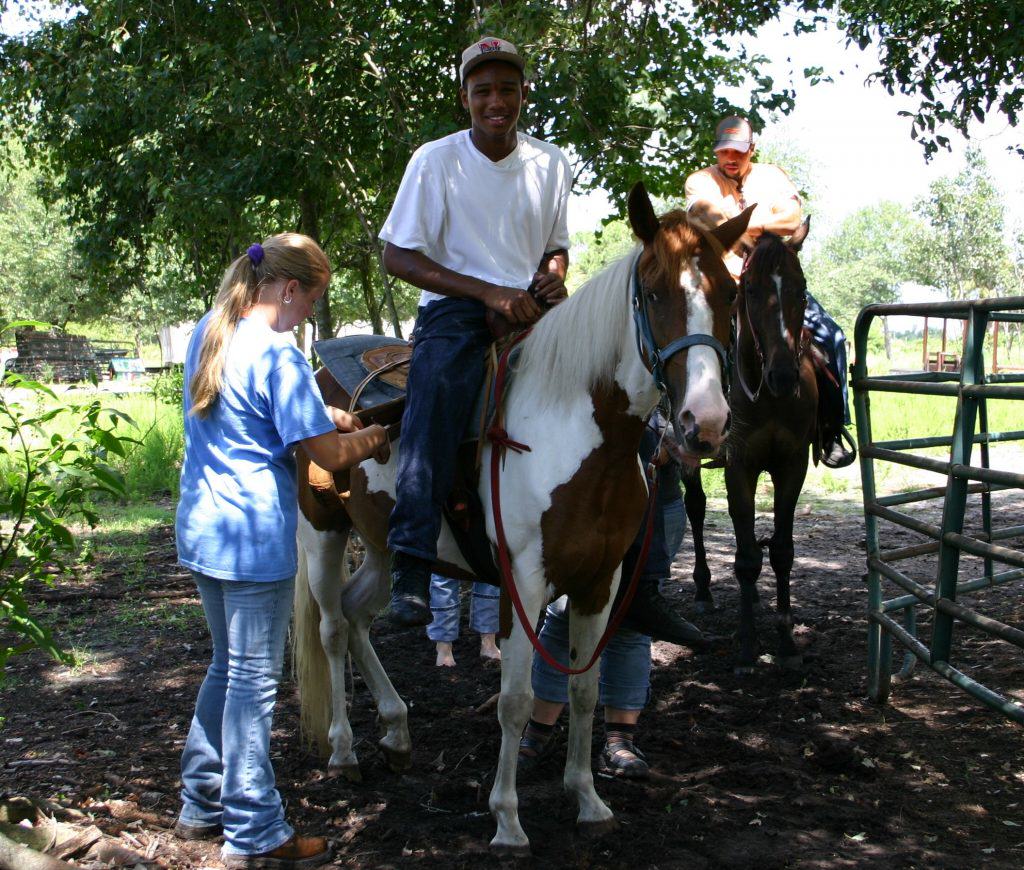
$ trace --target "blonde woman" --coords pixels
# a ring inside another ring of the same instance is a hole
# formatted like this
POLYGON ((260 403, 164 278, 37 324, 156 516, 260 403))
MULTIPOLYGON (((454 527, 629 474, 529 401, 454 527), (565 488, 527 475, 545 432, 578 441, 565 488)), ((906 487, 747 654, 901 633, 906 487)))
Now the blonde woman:
POLYGON ((182 808, 175 832, 188 839, 224 838, 222 858, 228 868, 301 868, 319 866, 330 858, 324 838, 297 836, 285 820, 269 754, 271 722, 281 670, 297 560, 296 542, 297 500, 294 449, 298 443, 321 468, 338 471, 373 455, 386 459, 387 436, 379 425, 362 429, 352 416, 324 406, 308 362, 287 335, 308 317, 330 281, 329 261, 313 239, 287 232, 253 245, 227 269, 213 309, 201 319, 191 340, 185 365, 185 453, 176 523, 179 562, 191 570, 199 588, 213 643, 213 659, 202 685, 182 759, 182 808))

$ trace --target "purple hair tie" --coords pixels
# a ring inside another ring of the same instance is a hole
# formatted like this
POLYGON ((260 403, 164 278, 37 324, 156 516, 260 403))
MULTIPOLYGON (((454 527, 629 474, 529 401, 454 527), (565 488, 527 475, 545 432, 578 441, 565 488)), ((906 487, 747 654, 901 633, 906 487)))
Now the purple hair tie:
POLYGON ((258 243, 253 243, 247 250, 247 254, 253 266, 254 267, 258 267, 264 258, 265 253, 262 245, 258 243))

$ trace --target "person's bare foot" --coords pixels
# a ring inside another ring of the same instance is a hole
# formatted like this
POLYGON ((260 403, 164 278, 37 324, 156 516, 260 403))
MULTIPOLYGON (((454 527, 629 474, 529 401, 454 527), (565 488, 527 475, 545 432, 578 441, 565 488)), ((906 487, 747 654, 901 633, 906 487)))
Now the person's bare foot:
POLYGON ((500 650, 496 644, 494 633, 481 634, 480 657, 487 663, 501 661, 501 654, 500 650))
POLYGON ((436 642, 436 666, 441 667, 454 667, 456 663, 454 657, 452 644, 448 642, 436 642))

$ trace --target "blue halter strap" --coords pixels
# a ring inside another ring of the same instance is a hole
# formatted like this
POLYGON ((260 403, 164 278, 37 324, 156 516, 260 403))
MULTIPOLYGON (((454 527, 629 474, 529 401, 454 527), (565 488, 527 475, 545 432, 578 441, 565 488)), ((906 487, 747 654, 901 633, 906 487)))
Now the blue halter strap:
POLYGON ((631 288, 631 300, 635 325, 638 351, 642 359, 646 356, 648 367, 658 389, 664 393, 667 389, 664 374, 664 367, 674 355, 693 346, 704 345, 712 348, 718 356, 721 364, 724 384, 729 371, 727 351, 720 341, 710 334, 699 333, 687 335, 673 340, 663 348, 659 348, 653 334, 648 310, 639 272, 640 253, 638 253, 633 264, 631 288))

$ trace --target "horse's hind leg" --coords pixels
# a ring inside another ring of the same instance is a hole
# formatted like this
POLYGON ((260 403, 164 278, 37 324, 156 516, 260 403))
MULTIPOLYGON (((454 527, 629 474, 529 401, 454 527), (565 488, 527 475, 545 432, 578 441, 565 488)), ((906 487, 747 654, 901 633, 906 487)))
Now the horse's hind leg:
MULTIPOLYGON (((529 841, 519 821, 516 781, 519 742, 532 710, 534 696, 531 682, 532 646, 518 617, 514 617, 510 636, 501 643, 501 690, 498 703, 498 717, 502 733, 500 753, 489 800, 489 806, 497 824, 497 832, 489 845, 497 854, 529 855, 529 841)), ((542 571, 527 572, 518 561, 513 567, 518 589, 526 615, 535 626, 546 597, 546 583, 542 571)))
MULTIPOLYGON (((301 562, 309 592, 319 607, 319 620, 316 628, 323 653, 326 658, 326 669, 312 661, 313 653, 305 649, 310 642, 296 640, 296 667, 298 672, 304 715, 318 739, 322 739, 322 724, 319 713, 305 714, 307 709, 314 710, 322 703, 322 697, 330 697, 330 719, 327 736, 331 752, 327 769, 331 775, 341 774, 354 782, 360 779, 358 762, 352 748, 352 732, 346 709, 345 658, 349 641, 349 625, 342 612, 341 593, 345 575, 345 560, 349 531, 317 531, 301 514, 298 523, 298 541, 302 554, 301 562)), ((296 610, 296 637, 309 630, 300 626, 305 606, 299 597, 306 593, 301 582, 297 577, 296 610)))
POLYGON ((407 708, 388 677, 370 641, 368 633, 370 622, 387 600, 389 585, 386 554, 367 544, 365 558, 359 569, 354 573, 342 599, 346 615, 350 623, 349 648, 357 666, 374 698, 385 734, 377 741, 392 771, 401 772, 408 769, 411 763, 411 741, 408 728, 407 708))
POLYGON ((714 602, 710 588, 711 574, 708 566, 704 535, 707 499, 702 483, 700 468, 695 468, 681 475, 684 487, 684 503, 690 528, 694 552, 694 563, 692 575, 695 586, 695 609, 697 613, 707 613, 714 610, 714 602))
POLYGON ((763 553, 755 535, 755 499, 758 470, 744 467, 739 461, 735 461, 726 468, 728 502, 736 539, 736 548, 734 568, 741 592, 738 640, 740 645, 736 673, 747 674, 753 671, 758 649, 757 631, 755 619, 756 583, 762 569, 763 553))
MULTIPOLYGON (((594 787, 591 754, 594 711, 598 696, 599 663, 586 672, 569 677, 570 720, 567 759, 563 782, 565 788, 576 796, 579 804, 578 829, 587 836, 597 836, 615 828, 617 824, 611 810, 598 796, 594 787)), ((583 616, 574 609, 570 609, 570 667, 579 668, 589 661, 605 628, 610 607, 609 603, 600 614, 583 616)), ((614 600, 617 581, 613 580, 609 602, 614 600)))
POLYGON ((802 658, 796 647, 792 634, 793 626, 790 598, 790 579, 794 556, 793 530, 795 510, 806 474, 807 460, 805 454, 795 462, 772 475, 774 490, 774 531, 769 543, 769 559, 776 577, 777 595, 777 607, 776 624, 779 640, 778 662, 782 667, 794 668, 802 665, 802 658))

